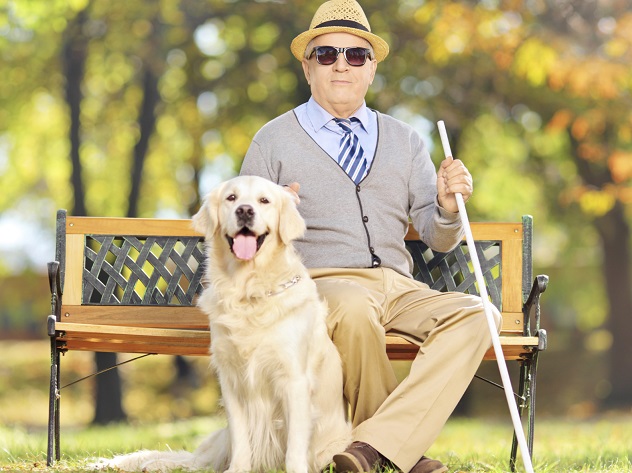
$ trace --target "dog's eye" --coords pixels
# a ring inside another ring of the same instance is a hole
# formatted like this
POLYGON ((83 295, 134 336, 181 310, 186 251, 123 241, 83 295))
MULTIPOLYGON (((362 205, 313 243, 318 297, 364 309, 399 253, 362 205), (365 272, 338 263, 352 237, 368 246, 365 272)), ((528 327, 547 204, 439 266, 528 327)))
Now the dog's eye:
POLYGON ((237 197, 236 196, 235 194, 230 194, 227 198, 226 200, 229 201, 235 201, 237 197))
POLYGON ((263 197, 259 199, 259 202, 262 204, 269 204, 270 202, 267 198, 263 197))

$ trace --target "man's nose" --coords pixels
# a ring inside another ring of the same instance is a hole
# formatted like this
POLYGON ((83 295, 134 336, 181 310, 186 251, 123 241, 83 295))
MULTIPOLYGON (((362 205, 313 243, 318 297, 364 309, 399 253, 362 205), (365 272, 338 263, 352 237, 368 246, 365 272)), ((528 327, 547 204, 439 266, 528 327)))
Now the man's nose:
POLYGON ((337 70, 345 70, 349 67, 343 52, 340 52, 337 57, 336 61, 334 64, 334 69, 337 70))

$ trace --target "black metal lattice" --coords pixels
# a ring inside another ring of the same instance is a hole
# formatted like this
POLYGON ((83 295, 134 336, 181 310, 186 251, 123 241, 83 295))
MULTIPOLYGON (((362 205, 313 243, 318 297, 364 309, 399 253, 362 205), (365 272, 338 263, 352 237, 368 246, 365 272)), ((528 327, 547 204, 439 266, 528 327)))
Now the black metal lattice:
MULTIPOLYGON (((421 241, 407 241, 406 245, 413 258, 414 264, 413 274, 416 279, 427 284, 433 289, 441 291, 457 291, 480 296, 480 292, 476 280, 468 248, 465 241, 449 253, 435 252, 421 241)), ((501 241, 476 241, 475 245, 490 300, 498 309, 502 311, 501 282, 501 241)))
POLYGON ((83 304, 118 305, 155 305, 160 306, 175 305, 190 306, 196 294, 201 293, 202 287, 203 263, 205 258, 202 239, 198 237, 152 237, 93 235, 87 235, 86 239, 83 278, 83 304))
MULTIPOLYGON (((85 249, 83 296, 83 304, 118 305, 192 305, 195 296, 201 293, 203 269, 205 257, 202 238, 196 237, 154 237, 87 235, 85 249)), ((407 241, 406 245, 413 258, 415 278, 440 291, 458 291, 480 296, 467 245, 463 243, 449 253, 435 252, 421 241, 407 241)), ((501 241, 476 241, 475 244, 490 299, 495 306, 502 310, 501 287, 501 241)))

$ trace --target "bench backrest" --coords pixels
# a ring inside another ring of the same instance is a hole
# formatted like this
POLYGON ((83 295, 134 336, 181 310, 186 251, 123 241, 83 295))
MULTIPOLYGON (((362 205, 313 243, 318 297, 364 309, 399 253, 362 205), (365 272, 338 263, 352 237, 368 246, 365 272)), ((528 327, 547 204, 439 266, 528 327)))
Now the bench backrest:
MULTIPOLYGON (((492 302, 503 314, 502 333, 510 333, 523 334, 525 329, 522 309, 531 289, 532 279, 532 216, 523 216, 521 223, 489 223, 471 222, 471 227, 488 294, 492 302)), ((416 231, 411 227, 406 238, 406 245, 413 258, 415 264, 414 273, 415 278, 426 283, 432 288, 442 291, 458 291, 476 295, 480 295, 467 245, 464 239, 455 249, 448 253, 433 252, 420 240, 416 231)))
MULTIPOLYGON (((193 329, 208 329, 207 317, 195 306, 195 298, 200 292, 205 257, 202 237, 191 228, 190 220, 89 217, 70 217, 61 209, 57 216, 57 259, 60 263, 60 279, 63 295, 58 320, 71 323, 193 329)), ((523 334, 522 307, 530 289, 532 275, 531 264, 532 219, 526 215, 521 223, 471 223, 472 230, 491 301, 503 312, 503 333, 523 334)), ((415 261, 415 278, 438 290, 453 290, 479 294, 465 241, 448 254, 434 252, 427 247, 411 227, 405 242, 415 261)))

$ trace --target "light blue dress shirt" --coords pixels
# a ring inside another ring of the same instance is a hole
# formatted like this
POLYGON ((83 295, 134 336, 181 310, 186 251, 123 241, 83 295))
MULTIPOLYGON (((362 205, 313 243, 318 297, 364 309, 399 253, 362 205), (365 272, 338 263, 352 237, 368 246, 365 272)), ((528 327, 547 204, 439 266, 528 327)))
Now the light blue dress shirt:
MULTIPOLYGON (((335 117, 324 109, 311 97, 308 102, 300 105, 293 110, 301 126, 324 151, 337 162, 340 142, 344 132, 334 121, 335 117)), ((357 118, 359 122, 352 122, 351 127, 353 131, 357 136, 364 151, 364 156, 367 161, 367 169, 369 169, 374 158, 377 141, 378 130, 377 123, 377 114, 366 106, 364 101, 361 107, 351 116, 357 118)))

